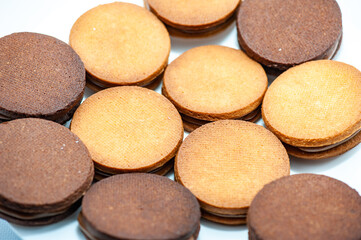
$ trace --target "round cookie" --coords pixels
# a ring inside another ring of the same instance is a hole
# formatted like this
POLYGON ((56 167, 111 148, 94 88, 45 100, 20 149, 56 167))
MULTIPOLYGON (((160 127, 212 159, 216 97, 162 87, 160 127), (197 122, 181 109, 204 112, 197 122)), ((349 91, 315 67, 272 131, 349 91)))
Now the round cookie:
POLYGON ((290 154, 298 157, 312 159, 317 159, 336 156, 356 146, 361 140, 359 133, 361 126, 361 72, 355 68, 347 64, 330 60, 319 60, 302 64, 288 70, 279 76, 271 85, 266 93, 262 107, 262 111, 263 119, 267 127, 280 138, 280 140, 291 146, 286 147, 290 154))
POLYGON ((167 64, 170 51, 170 37, 164 25, 151 13, 142 7, 133 4, 117 2, 98 6, 84 13, 74 24, 71 30, 69 43, 79 55, 83 61, 88 74, 91 81, 102 88, 124 85, 136 85, 141 86, 146 85, 155 80, 164 70, 167 64))
POLYGON ((348 240, 361 238, 361 197, 356 191, 344 183, 335 179, 321 175, 309 174, 298 174, 282 178, 266 185, 256 196, 252 202, 249 210, 248 217, 249 239, 253 240, 294 239, 313 239, 317 240, 326 239, 341 239, 348 240))
POLYGON ((194 48, 184 53, 170 64, 165 71, 163 83, 163 93, 177 108, 182 114, 186 122, 198 125, 206 124, 206 121, 213 121, 221 119, 232 119, 243 118, 249 120, 255 120, 257 113, 257 108, 261 103, 267 87, 267 76, 261 65, 246 56, 242 51, 222 46, 211 45, 194 48))
POLYGON ((94 169, 89 152, 79 138, 66 128, 56 123, 41 119, 27 118, 15 120, 0 124, 0 149, 1 155, 0 162, 1 166, 0 173, 0 217, 17 224, 26 225, 44 225, 59 221, 74 212, 81 205, 79 200, 90 185, 93 179, 94 169))
POLYGON ((212 31, 220 27, 230 19, 240 3, 240 0, 216 0, 210 1, 204 0, 192 1, 174 0, 170 1, 164 0, 145 0, 150 10, 163 22, 168 26, 179 31, 190 34, 207 32, 212 31))
POLYGON ((127 172, 143 172, 160 171, 162 167, 167 168, 166 163, 172 159, 177 151, 183 139, 183 130, 181 118, 175 107, 163 96, 151 90, 138 87, 125 86, 106 89, 96 93, 85 100, 75 113, 70 127, 73 132, 79 136, 88 148, 92 158, 95 163, 96 171, 103 175, 109 175, 127 172))
POLYGON ((113 176, 96 183, 89 190, 83 198, 82 206, 82 210, 78 218, 79 224, 82 231, 89 239, 177 239, 193 240, 197 239, 198 234, 200 227, 200 208, 197 200, 190 191, 177 183, 165 177, 152 174, 138 173, 132 173, 113 176))
POLYGON ((85 87, 85 69, 83 64, 79 57, 69 45, 55 38, 43 34, 24 32, 16 33, 0 38, 0 120, 5 121, 19 118, 30 117, 42 118, 58 122, 59 123, 64 123, 69 120, 82 99, 85 87))
POLYGON ((175 179, 180 183, 186 187, 196 196, 199 201, 203 212, 202 216, 212 221, 232 225, 245 223, 248 208, 253 198, 264 185, 274 180, 283 176, 289 175, 290 171, 290 165, 287 153, 280 141, 270 132, 261 126, 244 121, 236 120, 222 120, 204 125, 189 134, 182 144, 177 154, 175 161, 175 179))
POLYGON ((267 1, 261 0, 246 0, 242 2, 237 17, 238 40, 241 47, 250 57, 268 67, 280 70, 284 70, 288 68, 311 60, 320 59, 331 59, 336 52, 340 43, 342 35, 342 21, 340 8, 335 0, 271 0, 267 1))

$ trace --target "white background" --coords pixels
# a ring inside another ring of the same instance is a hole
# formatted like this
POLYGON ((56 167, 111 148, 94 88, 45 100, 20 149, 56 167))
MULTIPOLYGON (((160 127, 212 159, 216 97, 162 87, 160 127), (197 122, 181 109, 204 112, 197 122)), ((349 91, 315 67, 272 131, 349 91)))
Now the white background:
MULTIPOLYGON (((86 11, 100 4, 112 1, 90 0, 64 0, 60 1, 40 0, 0 0, 0 37, 16 32, 26 31, 47 34, 67 42, 71 27, 78 17, 86 11)), ((327 175, 343 181, 361 193, 361 144, 359 146, 341 156, 321 161, 308 161, 291 158, 291 174, 302 173, 315 173, 327 175)), ((343 16, 343 38, 341 47, 334 59, 350 64, 361 70, 361 13, 361 0, 338 0, 343 16)), ((24 227, 12 225, 16 232, 24 239, 84 239, 77 226, 76 213, 59 223, 43 227, 24 227)), ((234 23, 223 31, 210 37, 195 39, 184 39, 172 37, 172 48, 169 63, 185 51, 196 46, 214 44, 227 46, 239 49, 235 25, 234 23)), ((216 224, 202 220, 201 231, 199 236, 199 240, 212 239, 248 239, 248 232, 246 226, 238 226, 232 227, 216 224)), ((125 1, 130 2, 143 6, 143 0, 125 1)), ((259 124, 264 125, 260 119, 259 124)), ((160 86, 156 91, 160 92, 160 86)), ((92 94, 88 90, 87 95, 92 94)), ((172 173, 167 176, 172 177, 172 173)))

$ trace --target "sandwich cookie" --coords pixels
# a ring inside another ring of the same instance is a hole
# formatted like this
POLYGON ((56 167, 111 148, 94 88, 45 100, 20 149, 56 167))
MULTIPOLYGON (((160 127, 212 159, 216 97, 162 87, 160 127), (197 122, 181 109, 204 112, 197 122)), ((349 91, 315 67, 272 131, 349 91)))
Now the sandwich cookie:
POLYGON ((64 126, 47 120, 32 118, 27 118, 10 121, 0 124, 0 149, 1 155, 0 162, 1 166, 0 171, 0 217, 13 223, 30 226, 50 224, 61 220, 74 212, 81 205, 79 200, 90 186, 94 175, 94 167, 87 149, 77 136, 64 126))
POLYGON ((188 135, 181 146, 175 160, 175 179, 184 186, 188 188, 199 200, 202 210, 202 216, 211 221, 230 225, 245 224, 249 205, 256 194, 264 185, 276 179, 290 174, 290 165, 288 155, 281 142, 268 130, 256 124, 239 120, 220 120, 200 127, 188 135))
POLYGON ((328 239, 341 239, 346 240, 357 239, 361 239, 361 197, 356 191, 341 181, 321 175, 309 174, 298 174, 285 177, 268 184, 258 193, 252 202, 249 210, 247 222, 250 240, 264 240, 287 239, 291 240, 302 239, 313 239, 317 240, 328 239))
POLYGON ((223 26, 226 25, 227 21, 231 19, 241 0, 216 0, 212 1, 202 0, 195 1, 171 0, 173 1, 165 0, 145 0, 148 7, 154 14, 172 30, 175 30, 187 34, 194 34, 214 31, 223 26))
POLYGON ((143 173, 133 173, 129 174, 117 175, 100 181, 94 184, 85 195, 82 202, 82 209, 78 217, 79 226, 84 235, 90 240, 121 239, 157 239, 193 240, 197 239, 200 228, 200 208, 197 200, 190 191, 179 184, 165 177, 143 173))
POLYGON ((164 76, 162 92, 176 107, 183 118, 184 126, 187 131, 191 131, 204 124, 221 119, 240 119, 250 121, 257 121, 260 117, 260 105, 267 88, 268 83, 266 74, 261 65, 251 59, 241 51, 223 46, 209 45, 194 48, 185 52, 168 66, 165 72, 164 76))
POLYGON ((85 87, 85 69, 83 64, 79 57, 70 46, 59 40, 49 36, 36 33, 20 32, 22 33, 16 33, 0 38, 0 121, 6 121, 20 118, 29 117, 42 118, 58 122, 62 124, 69 120, 82 99, 85 87))
POLYGON ((252 58, 266 66, 278 70, 285 70, 291 67, 311 60, 322 59, 331 59, 335 54, 341 41, 342 33, 342 21, 340 8, 335 0, 246 0, 242 2, 237 17, 238 40, 242 49, 252 58))
POLYGON ((88 80, 99 87, 104 88, 126 85, 130 85, 145 86, 156 80, 162 73, 167 65, 170 51, 170 37, 164 25, 151 13, 142 7, 133 4, 118 2, 101 5, 90 10, 85 13, 76 21, 71 30, 69 43, 79 55, 83 61, 87 72, 88 80))
POLYGON ((88 98, 83 102, 75 113, 70 126, 71 130, 80 137, 88 148, 95 164, 96 172, 96 178, 99 179, 120 173, 131 172, 150 172, 163 175, 171 169, 173 165, 171 160, 175 155, 183 139, 183 130, 181 118, 175 107, 163 96, 151 90, 133 86, 126 86, 106 89, 96 93, 88 98))
POLYGON ((361 72, 355 68, 347 64, 330 60, 321 60, 305 63, 288 70, 279 76, 271 85, 266 93, 262 107, 262 113, 265 124, 285 145, 288 153, 296 157, 308 159, 319 159, 331 157, 339 155, 345 152, 359 144, 361 140, 361 72))

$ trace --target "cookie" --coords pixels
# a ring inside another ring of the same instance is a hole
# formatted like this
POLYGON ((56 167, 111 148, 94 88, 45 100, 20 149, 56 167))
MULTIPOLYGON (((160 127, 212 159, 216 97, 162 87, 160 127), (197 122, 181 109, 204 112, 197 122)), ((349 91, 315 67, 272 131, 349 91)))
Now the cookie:
POLYGON ((206 0, 192 1, 185 1, 177 0, 173 1, 161 0, 146 0, 145 2, 150 10, 163 22, 169 27, 184 33, 189 34, 201 33, 213 31, 220 27, 232 17, 240 2, 240 0, 216 0, 211 2, 206 0))
POLYGON ((127 172, 144 172, 159 171, 165 174, 162 168, 172 168, 165 164, 174 157, 183 139, 183 130, 181 118, 175 107, 163 96, 151 90, 139 87, 131 86, 124 86, 102 90, 91 96, 83 102, 75 113, 71 123, 70 129, 79 136, 88 148, 95 164, 96 172, 104 176, 127 172))
POLYGON ((195 195, 199 201, 203 212, 202 217, 216 222, 233 225, 245 223, 245 219, 247 215, 248 208, 253 198, 264 185, 274 180, 290 174, 290 165, 287 153, 280 141, 268 130, 256 124, 239 120, 221 120, 204 125, 189 134, 182 144, 177 154, 175 161, 175 179, 190 190, 195 195))
POLYGON ((242 2, 237 17, 238 40, 241 47, 250 57, 268 67, 280 70, 284 70, 296 65, 312 60, 321 59, 329 59, 333 57, 340 43, 342 35, 342 21, 340 8, 335 0, 271 0, 267 1, 261 0, 246 0, 242 2))
POLYGON ((182 115, 185 121, 199 126, 211 121, 223 119, 240 119, 253 121, 257 119, 258 107, 261 103, 266 90, 268 82, 266 74, 261 65, 249 58, 242 51, 222 46, 209 45, 194 48, 185 52, 168 66, 164 75, 162 92, 177 108, 182 115))
POLYGON ((80 205, 80 199, 93 180, 94 168, 89 152, 79 138, 68 129, 56 123, 47 120, 32 118, 27 118, 10 121, 0 124, 0 150, 1 154, 0 163, 2 167, 0 171, 0 217, 17 224, 32 226, 50 224, 61 220, 75 211, 80 205))
POLYGON ((298 174, 285 177, 266 185, 256 196, 252 202, 249 210, 248 217, 249 239, 253 240, 268 239, 266 240, 281 239, 313 239, 317 240, 326 239, 341 239, 348 240, 361 238, 361 197, 356 191, 341 181, 326 176, 313 174, 298 174))
POLYGON ((0 95, 2 96, 0 102, 0 120, 5 121, 27 117, 43 118, 61 123, 64 123, 69 120, 81 101, 84 93, 85 85, 85 69, 83 64, 79 57, 69 45, 55 38, 43 34, 24 32, 16 33, 0 38, 0 95))
POLYGON ((168 58, 170 51, 170 37, 164 25, 151 13, 142 7, 133 4, 118 2, 98 6, 84 13, 74 24, 71 30, 69 43, 79 55, 83 61, 89 77, 87 78, 94 84, 102 88, 127 85, 145 86, 155 80, 164 70, 168 62, 168 58))
POLYGON ((359 133, 361 126, 361 72, 352 66, 347 64, 330 60, 319 60, 305 63, 290 69, 279 76, 271 85, 266 93, 262 107, 262 115, 266 126, 282 141, 286 144, 289 154, 302 158, 313 159, 320 159, 339 155, 356 146, 361 140, 359 133))
POLYGON ((96 183, 91 187, 84 197, 82 203, 82 209, 78 219, 80 229, 88 239, 178 239, 193 240, 197 239, 198 234, 200 227, 200 208, 197 200, 190 191, 179 184, 165 177, 152 174, 140 173, 132 173, 113 176, 96 183))

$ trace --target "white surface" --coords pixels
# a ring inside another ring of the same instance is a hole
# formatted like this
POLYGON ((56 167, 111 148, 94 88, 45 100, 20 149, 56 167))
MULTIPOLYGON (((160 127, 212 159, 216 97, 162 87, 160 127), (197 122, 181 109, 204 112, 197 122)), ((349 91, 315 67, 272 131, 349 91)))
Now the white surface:
MULTIPOLYGON (((67 43, 72 25, 81 14, 90 9, 100 4, 113 1, 89 0, 64 0, 60 1, 38 0, 26 1, 28 0, 0 0, 0 20, 1 24, 0 33, 0 37, 16 32, 25 31, 42 33, 53 36, 67 43)), ((361 144, 359 146, 341 156, 321 161, 314 162, 295 159, 291 159, 291 174, 300 173, 315 173, 327 175, 338 179, 348 184, 361 194, 361 144)), ((334 59, 340 61, 348 63, 361 70, 361 62, 360 58, 361 54, 361 17, 360 13, 361 7, 361 1, 357 0, 338 0, 343 16, 343 38, 341 47, 334 59)), ((51 240, 62 239, 85 239, 80 232, 77 226, 76 217, 77 213, 59 223, 43 227, 24 227, 13 225, 14 229, 24 239, 51 240)), ((172 38, 172 50, 170 56, 169 63, 185 51, 196 46, 214 44, 223 45, 239 49, 237 41, 237 34, 234 23, 223 31, 214 36, 198 39, 190 39, 172 38)), ((245 226, 230 227, 212 223, 202 220, 201 231, 199 237, 200 240, 224 239, 248 239, 248 232, 245 226)), ((125 1, 130 2, 143 6, 143 0, 125 1)), ((264 124, 260 120, 258 124, 264 124)), ((160 88, 156 89, 159 93, 160 88)))

